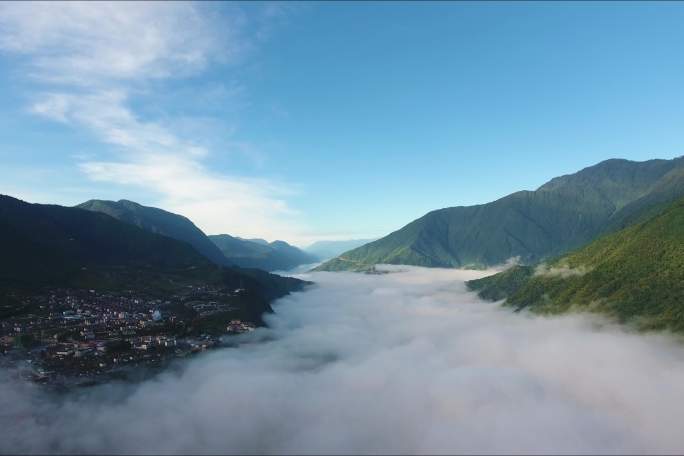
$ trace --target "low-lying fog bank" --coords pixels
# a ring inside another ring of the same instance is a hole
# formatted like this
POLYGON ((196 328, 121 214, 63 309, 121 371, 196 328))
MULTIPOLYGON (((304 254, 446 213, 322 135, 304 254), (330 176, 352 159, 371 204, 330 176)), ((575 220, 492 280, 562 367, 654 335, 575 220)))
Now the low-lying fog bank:
POLYGON ((464 280, 482 276, 483 272, 404 268, 405 272, 382 275, 319 273, 302 275, 318 285, 277 302, 276 314, 267 318, 271 327, 246 335, 242 346, 211 353, 189 362, 181 374, 171 372, 136 386, 103 386, 58 403, 42 396, 39 388, 16 383, 4 377, 0 389, 0 452, 208 453, 245 452, 325 453, 330 452, 436 453, 625 452, 681 452, 683 448, 684 346, 664 335, 634 335, 593 318, 576 316, 550 319, 515 313, 478 299, 465 289, 464 280))

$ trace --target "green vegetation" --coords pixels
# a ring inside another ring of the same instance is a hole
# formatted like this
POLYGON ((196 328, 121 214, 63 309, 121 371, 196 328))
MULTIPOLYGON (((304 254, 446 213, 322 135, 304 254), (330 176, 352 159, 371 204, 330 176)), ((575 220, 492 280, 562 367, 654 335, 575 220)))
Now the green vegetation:
POLYGON ((226 234, 208 236, 210 240, 215 244, 230 262, 241 267, 256 268, 268 271, 287 270, 303 264, 308 264, 316 262, 317 258, 283 241, 276 241, 269 243, 263 240, 249 240, 231 236, 226 234))
POLYGON ((26 312, 26 306, 19 300, 16 297, 8 295, 0 286, 0 320, 3 319, 12 317, 16 315, 20 315, 26 312))
POLYGON ((484 299, 495 301, 505 299, 512 295, 522 287, 534 274, 534 267, 528 266, 514 266, 502 272, 480 279, 469 281, 468 285, 471 290, 478 291, 478 295, 484 299))
POLYGON ((174 272, 208 267, 212 264, 199 254, 189 245, 164 236, 153 234, 131 225, 116 220, 104 214, 53 205, 29 204, 7 196, 0 196, 0 243, 3 253, 0 259, 0 280, 4 282, 23 283, 31 286, 62 284, 91 279, 97 276, 104 280, 107 276, 116 275, 118 268, 130 270, 174 272))
POLYGON ((19 347, 26 349, 29 349, 37 345, 37 341, 36 341, 34 336, 29 334, 24 335, 20 335, 15 337, 15 344, 19 347))
POLYGON ((655 216, 611 234, 605 235, 584 247, 536 268, 515 267, 490 277, 469 282, 469 286, 485 298, 496 300, 506 298, 505 304, 519 309, 528 308, 534 312, 551 314, 579 311, 599 312, 615 318, 621 322, 628 322, 642 329, 667 329, 679 332, 684 332, 684 199, 680 199, 655 216))
POLYGON ((500 264, 515 256, 524 264, 532 264, 582 246, 596 237, 647 217, 684 194, 684 157, 672 160, 652 160, 644 162, 633 162, 625 160, 608 160, 570 175, 555 178, 534 191, 517 192, 490 203, 476 206, 447 208, 431 212, 383 238, 347 252, 319 267, 318 270, 363 270, 374 264, 384 263, 439 267, 480 268, 500 264))
POLYGON ((220 265, 227 265, 231 264, 202 231, 193 224, 190 220, 183 216, 152 207, 147 207, 128 200, 113 201, 97 200, 91 200, 76 206, 79 208, 106 214, 116 219, 136 226, 150 232, 163 235, 189 244, 197 251, 214 263, 220 265))
POLYGON ((0 195, 0 264, 0 311, 7 315, 28 310, 20 307, 21 296, 35 293, 44 288, 74 288, 118 291, 129 290, 162 297, 188 286, 211 285, 230 289, 245 288, 255 292, 253 304, 257 313, 270 310, 269 301, 301 288, 305 282, 292 278, 282 277, 258 270, 219 266, 211 262, 187 243, 147 231, 132 224, 122 222, 103 213, 52 205, 29 204, 11 197, 0 195))
POLYGON ((609 221, 608 225, 604 231, 611 232, 648 219, 658 214, 668 206, 679 199, 684 195, 684 167, 676 167, 667 173, 653 185, 647 194, 633 201, 625 206, 614 214, 609 221))

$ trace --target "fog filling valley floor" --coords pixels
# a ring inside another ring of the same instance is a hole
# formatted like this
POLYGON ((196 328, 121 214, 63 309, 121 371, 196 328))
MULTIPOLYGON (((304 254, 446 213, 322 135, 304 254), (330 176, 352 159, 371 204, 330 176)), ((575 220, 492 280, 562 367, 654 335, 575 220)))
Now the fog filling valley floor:
POLYGON ((239 346, 207 353, 187 362, 181 371, 170 371, 136 386, 109 384, 62 399, 47 398, 40 388, 3 377, 0 400, 0 452, 202 453, 249 452, 268 453, 383 452, 402 453, 505 452, 679 452, 684 446, 681 424, 684 420, 684 344, 667 334, 635 334, 595 316, 541 317, 512 312, 494 303, 483 302, 466 290, 464 280, 485 276, 486 272, 394 267, 392 274, 314 273, 299 276, 317 282, 308 291, 293 294, 275 303, 275 314, 268 317, 269 327, 241 336, 239 346))

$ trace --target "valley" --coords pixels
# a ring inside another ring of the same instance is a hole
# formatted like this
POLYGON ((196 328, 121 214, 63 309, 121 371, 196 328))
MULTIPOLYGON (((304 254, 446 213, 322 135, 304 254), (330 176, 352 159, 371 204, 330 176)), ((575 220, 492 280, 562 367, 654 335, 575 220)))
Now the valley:
POLYGON ((684 387, 684 104, 682 55, 684 2, 418 1, 315 2, 259 1, 3 1, 0 9, 0 455, 219 455, 684 454, 684 387))
POLYGON ((665 334, 642 334, 600 317, 587 315, 541 316, 483 301, 465 287, 467 281, 489 276, 495 272, 402 266, 377 267, 387 274, 367 274, 318 272, 299 275, 300 279, 317 283, 307 291, 294 293, 273 303, 275 313, 265 316, 266 326, 228 339, 228 345, 186 358, 152 377, 133 383, 115 381, 59 396, 0 375, 1 388, 7 392, 0 421, 5 437, 0 443, 0 450, 101 453, 115 443, 117 450, 127 452, 178 447, 187 453, 234 452, 301 453, 314 446, 322 453, 373 453, 411 448, 417 453, 434 453, 443 448, 463 454, 473 450, 498 454, 513 446, 524 453, 674 452, 684 444, 679 427, 683 412, 673 399, 683 395, 684 344, 665 334))

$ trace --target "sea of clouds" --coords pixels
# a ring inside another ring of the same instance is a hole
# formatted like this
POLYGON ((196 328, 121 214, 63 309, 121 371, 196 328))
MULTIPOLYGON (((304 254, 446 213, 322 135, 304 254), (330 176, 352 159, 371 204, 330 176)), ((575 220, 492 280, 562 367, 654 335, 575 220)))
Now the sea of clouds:
POLYGON ((684 344, 667 334, 635 334, 594 316, 539 317, 510 311, 467 292, 464 280, 481 277, 485 272, 395 267, 392 274, 313 273, 303 275, 317 285, 278 301, 266 327, 240 337, 237 346, 208 353, 136 386, 111 384, 58 398, 4 375, 0 384, 0 452, 209 453, 247 452, 262 453, 512 453, 681 452, 684 448, 684 344))

